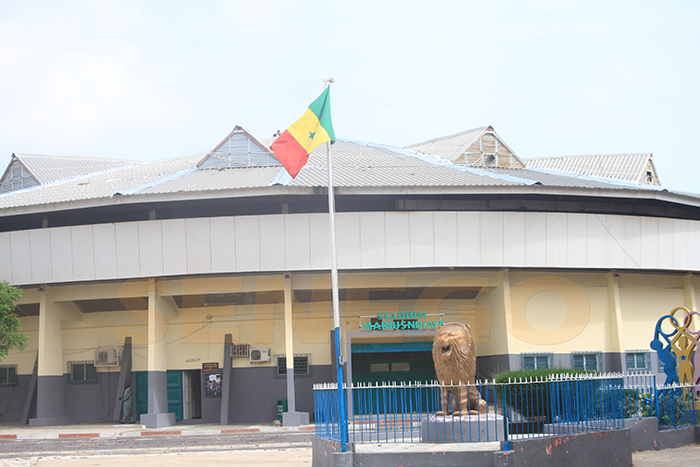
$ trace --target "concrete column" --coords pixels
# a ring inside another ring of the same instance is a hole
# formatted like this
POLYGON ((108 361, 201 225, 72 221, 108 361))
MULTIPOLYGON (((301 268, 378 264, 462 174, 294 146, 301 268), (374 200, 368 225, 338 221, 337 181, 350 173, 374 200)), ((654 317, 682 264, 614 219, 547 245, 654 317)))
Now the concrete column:
POLYGON ((131 384, 132 354, 132 340, 130 336, 127 336, 124 342, 124 346, 121 359, 121 367, 117 387, 117 392, 114 396, 114 406, 112 419, 113 423, 117 423, 120 421, 122 414, 122 400, 120 400, 124 393, 125 384, 128 380, 131 384))
POLYGON ((220 425, 229 425, 229 411, 232 382, 232 359, 231 355, 232 339, 232 334, 226 334, 225 339, 222 378, 222 391, 221 398, 220 421, 220 425))
POLYGON ((81 320, 81 313, 69 304, 59 304, 52 301, 50 296, 51 292, 47 286, 39 291, 40 304, 39 323, 37 385, 37 417, 29 420, 29 426, 42 426, 61 425, 71 423, 65 412, 63 347, 62 344, 62 319, 75 320, 81 320))
POLYGON ((618 280, 618 273, 614 271, 607 274, 609 307, 610 315, 610 336, 611 352, 617 353, 620 359, 613 361, 612 368, 606 368, 606 371, 622 371, 626 370, 625 354, 621 342, 621 333, 623 326, 618 280), (615 367, 617 362, 620 367, 615 367))
POLYGON ((509 269, 505 269, 501 271, 500 276, 502 291, 502 297, 503 315, 505 319, 507 329, 504 333, 504 337, 506 344, 508 359, 509 370, 514 370, 521 369, 521 362, 518 356, 513 354, 510 344, 510 331, 508 328, 512 329, 512 306, 510 294, 511 287, 510 284, 509 269))
POLYGON ((155 279, 150 279, 148 294, 148 341, 147 345, 148 361, 148 414, 141 414, 141 422, 149 428, 155 428, 175 425, 175 413, 168 413, 167 384, 167 360, 165 335, 167 331, 167 321, 166 314, 170 315, 177 314, 175 305, 169 297, 161 297, 158 292, 155 279))
POLYGON ((286 370, 288 411, 283 414, 283 426, 296 426, 309 423, 309 413, 296 412, 295 403, 295 397, 293 347, 292 297, 291 284, 291 278, 289 273, 285 274, 284 291, 285 336, 286 370))

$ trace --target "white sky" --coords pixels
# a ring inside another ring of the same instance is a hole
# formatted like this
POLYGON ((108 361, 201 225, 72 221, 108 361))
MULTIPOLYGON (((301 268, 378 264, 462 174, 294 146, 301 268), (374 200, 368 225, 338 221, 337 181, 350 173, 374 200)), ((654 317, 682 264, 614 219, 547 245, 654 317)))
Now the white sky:
POLYGON ((0 5, 0 174, 14 153, 107 157, 154 161, 213 149, 238 124, 262 140, 293 123, 322 90, 324 77, 337 79, 331 91, 334 129, 338 138, 402 146, 490 124, 520 157, 610 153, 651 152, 664 187, 700 194, 700 151, 694 137, 700 125, 700 2, 694 1, 379 1, 199 1, 1 0, 0 5))

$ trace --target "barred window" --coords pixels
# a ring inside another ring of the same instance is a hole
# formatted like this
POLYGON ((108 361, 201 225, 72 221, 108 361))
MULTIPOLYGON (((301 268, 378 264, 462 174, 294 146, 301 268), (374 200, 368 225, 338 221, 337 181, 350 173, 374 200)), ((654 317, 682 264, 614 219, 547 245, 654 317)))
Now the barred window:
POLYGON ((526 370, 541 369, 547 369, 552 367, 551 354, 541 353, 543 354, 536 354, 522 354, 522 369, 526 370))
POLYGON ((629 371, 647 371, 651 369, 649 352, 643 351, 626 351, 626 369, 629 371))
MULTIPOLYGON (((310 376, 310 354, 294 354, 294 373, 295 377, 306 377, 310 376)), ((277 376, 287 376, 286 356, 282 355, 276 355, 277 361, 277 376)))
POLYGON ((17 386, 17 372, 16 365, 0 365, 0 386, 17 386))
POLYGON ((75 361, 71 362, 68 362, 69 384, 98 384, 98 377, 96 368, 93 361, 75 361))
POLYGON ((598 371, 600 361, 599 354, 595 353, 587 353, 582 352, 578 353, 574 353, 572 357, 572 365, 573 369, 578 370, 594 371, 598 371))

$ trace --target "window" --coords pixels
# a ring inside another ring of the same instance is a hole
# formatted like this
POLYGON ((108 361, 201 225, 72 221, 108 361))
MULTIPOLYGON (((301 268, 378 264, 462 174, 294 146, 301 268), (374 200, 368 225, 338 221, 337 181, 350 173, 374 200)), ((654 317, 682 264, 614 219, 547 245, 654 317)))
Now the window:
POLYGON ((74 362, 68 362, 69 384, 97 384, 98 380, 97 371, 93 361, 76 361, 74 362))
MULTIPOLYGON (((296 354, 294 357, 294 373, 295 377, 309 377, 310 376, 309 354, 296 354)), ((281 355, 277 355, 277 376, 287 376, 286 356, 281 355)))
POLYGON ((646 371, 650 369, 649 352, 643 351, 626 351, 626 369, 629 371, 646 371))
POLYGON ((599 360, 600 362, 599 354, 595 353, 574 353, 572 357, 572 368, 576 370, 598 371, 599 367, 599 360))
POLYGON ((542 369, 546 369, 551 368, 551 354, 547 353, 543 353, 539 354, 522 354, 522 369, 525 370, 542 369))
POLYGON ((17 386, 16 365, 0 365, 0 386, 17 386))

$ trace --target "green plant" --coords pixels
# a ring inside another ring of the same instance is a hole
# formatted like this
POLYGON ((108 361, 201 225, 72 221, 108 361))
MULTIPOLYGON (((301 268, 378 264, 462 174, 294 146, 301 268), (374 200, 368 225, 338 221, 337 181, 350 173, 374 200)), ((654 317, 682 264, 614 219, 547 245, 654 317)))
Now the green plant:
POLYGON ((558 412, 562 410, 561 402, 565 400, 567 392, 575 392, 573 386, 582 383, 563 381, 555 385, 547 381, 549 377, 562 374, 572 375, 595 374, 591 371, 557 368, 548 369, 509 371, 499 373, 494 376, 498 396, 508 408, 517 412, 525 418, 553 421, 557 415, 552 414, 552 409, 558 412), (557 390, 559 394, 553 394, 551 390, 557 390))
POLYGON ((22 295, 21 289, 10 286, 6 281, 0 281, 0 362, 4 359, 10 350, 14 349, 25 350, 29 336, 21 332, 21 324, 18 316, 14 313, 15 303, 22 295))

